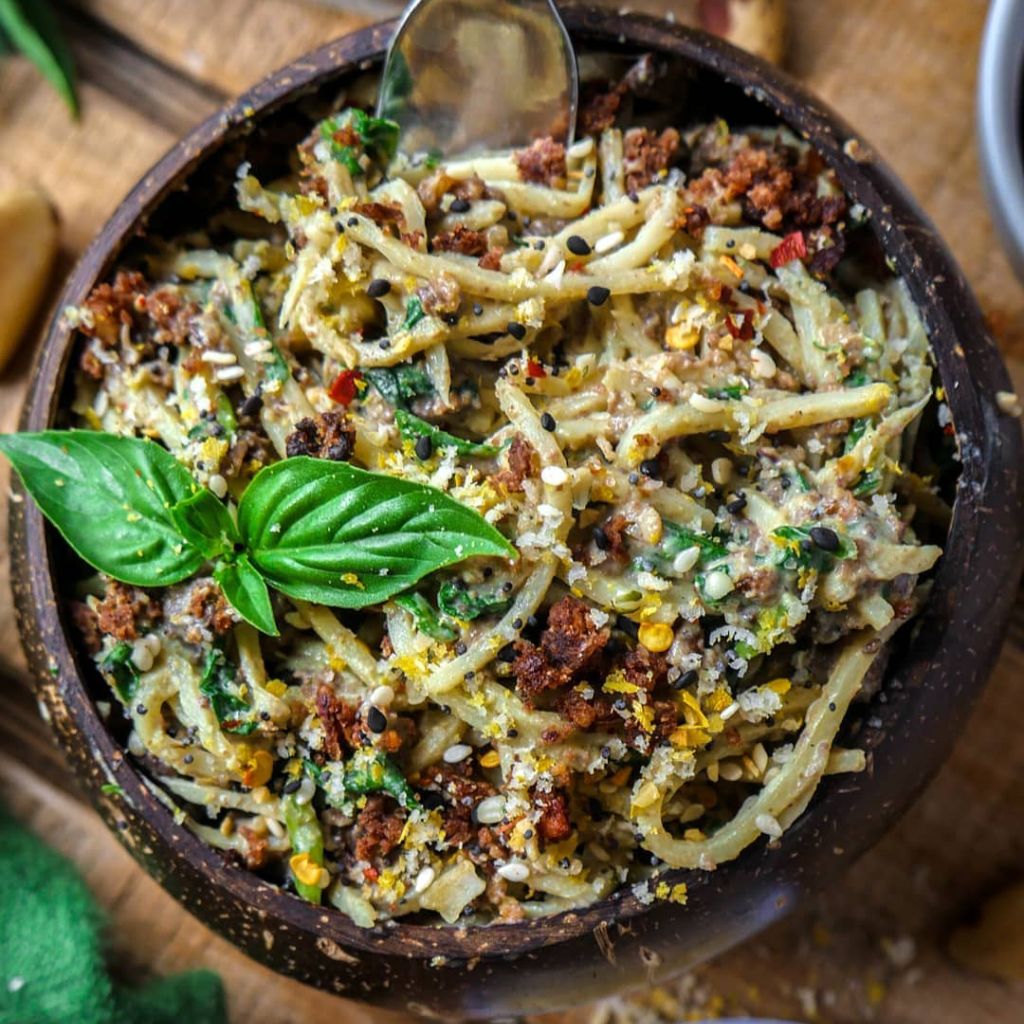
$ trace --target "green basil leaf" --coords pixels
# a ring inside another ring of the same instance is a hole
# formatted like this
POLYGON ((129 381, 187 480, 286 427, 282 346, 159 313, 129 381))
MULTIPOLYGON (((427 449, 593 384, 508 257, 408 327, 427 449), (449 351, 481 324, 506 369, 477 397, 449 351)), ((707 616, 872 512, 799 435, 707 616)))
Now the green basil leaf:
POLYGON ((496 446, 474 442, 450 434, 399 407, 395 412, 395 420, 403 439, 412 440, 418 437, 425 436, 431 439, 435 448, 452 448, 461 454, 482 457, 494 457, 502 450, 496 446))
POLYGON ((793 570, 800 568, 813 569, 819 572, 828 572, 833 567, 835 560, 843 560, 856 557, 857 551, 855 544, 842 534, 835 530, 839 545, 837 551, 829 552, 817 547, 811 538, 811 526, 795 526, 783 525, 772 531, 772 535, 784 542, 778 563, 782 568, 793 570))
POLYGON ((239 508, 238 527, 253 565, 271 586, 292 597, 332 606, 357 608, 380 602, 410 587, 430 573, 473 556, 516 557, 516 551, 502 535, 474 511, 432 487, 358 469, 348 464, 299 456, 262 468, 247 488, 239 508))
POLYGON ((454 618, 465 620, 473 620, 484 615, 504 613, 511 604, 511 598, 500 592, 485 593, 474 591, 459 580, 452 579, 444 582, 438 590, 438 605, 443 612, 454 618))
POLYGON ((456 640, 459 634, 458 630, 439 616, 424 596, 417 591, 410 591, 399 595, 394 598, 395 604, 411 614, 415 621, 416 627, 420 632, 433 639, 444 642, 450 642, 456 640))
POLYGON ((388 403, 396 407, 404 407, 407 402, 419 396, 432 394, 434 389, 429 377, 415 365, 407 364, 391 368, 371 368, 363 371, 363 375, 388 403))
POLYGON ((291 377, 290 369, 280 350, 273 342, 265 322, 259 302, 253 291, 250 281, 233 274, 232 299, 224 308, 225 315, 230 322, 238 327, 246 342, 261 341, 271 341, 271 348, 268 354, 273 358, 264 365, 263 373, 268 380, 286 381, 291 377))
POLYGON ((378 752, 369 752, 365 748, 356 752, 344 768, 342 781, 346 797, 377 792, 384 792, 390 795, 403 807, 419 806, 419 801, 416 794, 397 765, 385 754, 378 752))
POLYGON ((220 648, 210 648, 207 653, 199 686, 200 693, 206 696, 218 720, 226 731, 247 736, 259 726, 258 720, 248 716, 251 706, 238 695, 237 670, 220 648))
POLYGON ((78 114, 78 100, 76 91, 74 62, 67 44, 50 7, 44 0, 28 0, 27 4, 14 0, 0 0, 0 29, 8 42, 30 60, 58 92, 75 118, 78 114))
POLYGON ((419 322, 425 318, 426 314, 419 298, 414 297, 407 302, 406 309, 406 314, 400 329, 403 330, 410 330, 419 322))
POLYGON ((133 645, 125 640, 113 647, 99 664, 100 670, 110 678, 111 684, 123 702, 128 705, 133 699, 138 686, 139 674, 132 660, 133 645))
POLYGON ((275 636, 279 635, 273 612, 269 591, 265 582, 252 565, 247 556, 243 554, 234 561, 218 563, 214 571, 214 578, 220 586, 227 600, 246 622, 267 635, 275 636))
POLYGON ((729 553, 727 547, 713 536, 681 526, 669 520, 663 520, 663 538, 660 545, 661 553, 668 558, 673 558, 683 551, 695 546, 700 549, 700 561, 703 563, 723 557, 729 553))
POLYGON ((878 470, 872 469, 863 471, 852 488, 852 493, 859 498, 865 498, 875 493, 880 489, 882 481, 881 473, 878 470))
POLYGON ((167 586, 194 574, 206 559, 202 551, 183 537, 172 516, 171 508, 195 494, 196 485, 187 470, 166 450, 152 441, 82 430, 0 435, 0 451, 6 454, 41 511, 88 564, 119 581, 140 586, 167 586))
POLYGON ((707 398, 721 400, 739 400, 746 390, 746 386, 741 384, 720 387, 711 387, 705 388, 704 393, 707 398))
POLYGON ((170 509, 171 518, 183 537, 208 558, 215 558, 233 549, 239 538, 236 526, 225 504, 206 488, 200 488, 194 495, 178 503, 170 509))

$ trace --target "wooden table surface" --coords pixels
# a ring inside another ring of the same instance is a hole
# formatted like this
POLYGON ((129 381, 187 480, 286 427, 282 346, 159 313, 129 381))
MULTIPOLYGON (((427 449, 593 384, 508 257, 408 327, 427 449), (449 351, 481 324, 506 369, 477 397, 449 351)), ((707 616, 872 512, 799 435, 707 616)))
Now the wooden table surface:
MULTIPOLYGON (((697 971, 669 989, 640 997, 653 1019, 684 1019, 739 1010, 803 1020, 999 1024, 1024 1019, 1024 983, 999 982, 956 965, 945 952, 950 932, 987 896, 1020 875, 1024 849, 1024 746, 1017 709, 1024 671, 1024 601, 993 679, 941 773, 893 832, 832 891, 768 932, 697 971)), ((0 63, 0 166, 41 184, 53 198, 62 219, 62 252, 58 274, 64 273, 131 185, 179 136, 222 101, 286 60, 373 17, 373 0, 353 0, 348 12, 289 0, 72 0, 67 17, 82 75, 83 118, 72 124, 54 95, 22 60, 0 63)), ((861 0, 790 0, 788 67, 854 124, 903 178, 952 244, 1008 356, 1024 358, 1024 293, 999 249, 981 192, 974 140, 973 93, 976 58, 986 6, 981 0, 861 0)), ((0 721, 0 788, 16 814, 75 861, 113 921, 109 939, 119 974, 162 974, 201 964, 219 971, 227 987, 232 1021, 284 1022, 342 1020, 357 1023, 393 1019, 284 980, 256 965, 198 924, 137 867, 78 797, 36 713, 28 691, 4 578, 0 583, 0 669, 10 680, 7 712, 0 721)), ((31 345, 0 378, 0 429, 12 427, 25 385, 31 345)), ((573 1020, 616 1019, 622 1004, 571 1014, 573 1020)), ((0 540, 0 576, 7 572, 6 546, 0 540)), ((645 9, 672 6, 645 0, 645 9)))

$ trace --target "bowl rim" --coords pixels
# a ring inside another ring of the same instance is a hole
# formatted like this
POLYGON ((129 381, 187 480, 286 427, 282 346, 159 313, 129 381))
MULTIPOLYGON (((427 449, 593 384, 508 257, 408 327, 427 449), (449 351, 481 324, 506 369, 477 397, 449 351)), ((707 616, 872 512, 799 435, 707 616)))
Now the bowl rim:
MULTIPOLYGON (((567 954, 601 959, 587 994, 661 976, 683 965, 672 953, 687 943, 688 963, 720 951, 781 915, 800 894, 819 887, 875 841, 938 768, 937 749, 949 747, 994 658, 1020 575, 1023 533, 1020 430, 993 402, 996 390, 1010 390, 1008 377, 961 273, 930 223, 888 170, 844 122, 780 71, 712 36, 650 17, 588 8, 566 8, 563 17, 577 44, 675 53, 759 100, 773 119, 798 127, 835 170, 852 200, 872 211, 879 240, 921 307, 965 455, 946 553, 936 570, 933 599, 919 618, 901 665, 887 673, 886 702, 875 708, 882 725, 868 737, 874 769, 865 779, 844 785, 831 778, 779 848, 756 847, 709 875, 668 871, 665 879, 685 878, 690 886, 689 907, 660 902, 646 907, 629 891, 522 926, 446 927, 400 924, 364 932, 338 911, 314 907, 225 860, 175 820, 105 728, 79 675, 76 650, 62 624, 52 537, 37 509, 24 501, 13 506, 10 536, 19 624, 45 712, 98 810, 132 854, 188 907, 255 957, 299 978, 360 998, 397 1005, 399 961, 421 960, 433 969, 449 966, 447 994, 467 1016, 478 1015, 483 997, 472 990, 504 964, 512 964, 522 991, 504 993, 503 1012, 538 1006, 540 996, 565 1003, 576 997, 551 980, 524 991, 522 977, 540 978, 539 950, 560 943, 567 954), (297 935, 322 954, 316 965, 298 962, 297 935), (736 907, 726 912, 717 905, 726 886, 736 907), (124 798, 101 793, 105 782, 120 784, 124 798), (386 962, 383 974, 366 963, 365 953, 386 962), (225 919, 227 905, 245 919, 239 924, 225 919), (278 934, 289 944, 284 954, 273 949, 278 934), (694 938, 719 915, 706 938, 694 938), (965 642, 975 658, 962 658, 965 642)), ((156 206, 188 179, 201 157, 245 133, 247 123, 269 115, 317 86, 378 64, 395 22, 386 22, 342 37, 276 71, 192 131, 146 175, 119 206, 68 278, 35 368, 21 429, 41 429, 54 419, 72 337, 60 316, 109 273, 123 248, 156 206)), ((437 1005, 437 993, 418 992, 417 1012, 437 1005)))

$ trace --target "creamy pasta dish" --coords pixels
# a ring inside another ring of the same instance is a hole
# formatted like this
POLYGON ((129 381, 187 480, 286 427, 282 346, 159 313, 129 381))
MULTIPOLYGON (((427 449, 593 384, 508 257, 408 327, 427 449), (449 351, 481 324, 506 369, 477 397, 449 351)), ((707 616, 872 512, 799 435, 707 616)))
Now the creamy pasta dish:
MULTIPOLYGON (((167 529, 148 547, 113 532, 90 548, 71 521, 59 527, 97 572, 81 581, 72 617, 111 694, 102 710, 126 723, 127 747, 171 812, 205 842, 307 901, 337 907, 361 927, 410 914, 423 923, 510 923, 589 904, 616 891, 685 903, 686 883, 667 869, 712 869, 755 844, 780 844, 827 774, 864 770, 865 752, 837 738, 850 703, 882 670, 875 657, 921 602, 920 578, 941 554, 914 534, 915 511, 940 503, 908 458, 933 385, 928 337, 903 281, 848 257, 848 242, 866 221, 817 154, 785 129, 707 123, 679 128, 632 119, 644 62, 619 84, 591 92, 571 147, 545 138, 520 151, 459 159, 396 157, 394 125, 342 104, 294 151, 290 173, 270 180, 244 163, 236 174, 237 209, 220 214, 205 232, 156 242, 66 316, 83 338, 73 410, 79 430, 56 442, 63 459, 114 434, 103 473, 121 457, 155 459, 165 477, 133 474, 162 499, 149 513, 118 497, 119 531, 170 509, 167 529)), ((94 486, 51 462, 62 486, 94 486)))

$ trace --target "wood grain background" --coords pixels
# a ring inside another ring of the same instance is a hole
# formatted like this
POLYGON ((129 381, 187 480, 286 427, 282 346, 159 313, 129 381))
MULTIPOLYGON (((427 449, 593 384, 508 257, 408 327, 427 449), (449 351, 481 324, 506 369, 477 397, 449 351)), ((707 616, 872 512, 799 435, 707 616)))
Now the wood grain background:
MULTIPOLYGON (((763 935, 707 965, 668 991, 641 994, 637 1001, 669 1020, 739 1010, 796 1019, 847 1022, 874 1020, 912 1024, 1005 1024, 1024 1019, 1024 984, 999 982, 956 965, 945 952, 949 934, 983 899, 1020 875, 1024 861, 1024 745, 1018 720, 1024 670, 1024 602, 991 683, 940 775, 895 830, 830 893, 763 935)), ((22 60, 0 63, 0 165, 47 188, 63 220, 59 275, 65 272, 135 180, 182 134, 229 96, 308 48, 395 9, 369 0, 335 0, 336 8, 287 0, 69 0, 66 18, 82 73, 83 118, 72 124, 55 96, 22 60)), ((909 185, 960 259, 1015 371, 1024 352, 1024 295, 999 248, 981 191, 974 140, 973 93, 976 58, 985 11, 983 0, 789 0, 788 67, 851 121, 909 185)), ((0 671, 8 680, 6 713, 0 720, 0 787, 15 813, 76 862, 110 917, 111 958, 119 975, 162 974, 200 964, 219 971, 227 984, 232 1021, 291 1022, 396 1020, 279 978, 245 958, 193 920, 133 863, 75 792, 29 695, 6 588, 7 552, 0 543, 0 671)), ((31 346, 0 377, 0 429, 13 426, 25 386, 31 346)), ((644 0, 644 8, 690 13, 695 4, 644 0)), ((0 515, 6 498, 6 468, 0 470, 0 515)), ((569 1014, 574 1022, 593 1018, 595 1009, 569 1014)))

